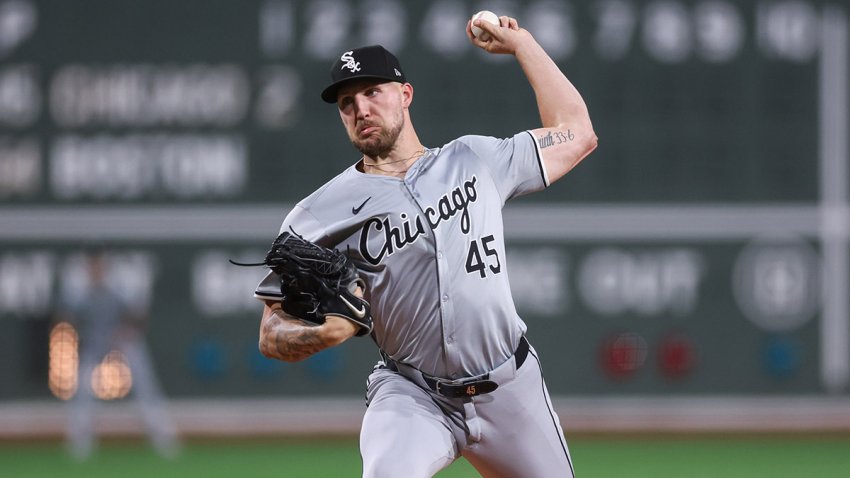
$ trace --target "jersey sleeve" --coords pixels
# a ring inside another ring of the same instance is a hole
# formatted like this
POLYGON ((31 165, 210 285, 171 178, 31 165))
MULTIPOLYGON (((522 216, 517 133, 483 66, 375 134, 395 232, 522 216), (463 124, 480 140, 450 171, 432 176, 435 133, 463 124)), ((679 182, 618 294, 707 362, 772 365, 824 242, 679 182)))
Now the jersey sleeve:
MULTIPOLYGON (((322 243, 326 237, 326 233, 324 228, 309 211, 300 205, 296 205, 285 218, 278 233, 282 233, 286 231, 293 232, 301 236, 306 240, 313 242, 322 243)), ((256 288, 254 293, 254 297, 262 301, 269 300, 279 300, 283 297, 280 288, 280 279, 274 272, 269 271, 267 275, 263 278, 256 288)))
POLYGON ((542 159, 538 145, 530 131, 523 131, 509 138, 502 139, 484 136, 464 136, 458 140, 467 145, 487 166, 499 191, 504 202, 514 197, 520 196, 545 189, 550 183, 542 159))

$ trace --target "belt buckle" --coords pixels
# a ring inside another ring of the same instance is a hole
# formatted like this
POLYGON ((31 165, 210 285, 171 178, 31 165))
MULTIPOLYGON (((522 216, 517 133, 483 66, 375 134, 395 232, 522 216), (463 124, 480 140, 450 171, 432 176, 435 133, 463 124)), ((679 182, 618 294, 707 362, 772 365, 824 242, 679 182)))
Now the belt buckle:
POLYGON ((442 385, 449 385, 453 386, 458 384, 458 380, 448 380, 437 378, 434 379, 436 392, 442 395, 444 393, 442 389, 441 388, 442 385))

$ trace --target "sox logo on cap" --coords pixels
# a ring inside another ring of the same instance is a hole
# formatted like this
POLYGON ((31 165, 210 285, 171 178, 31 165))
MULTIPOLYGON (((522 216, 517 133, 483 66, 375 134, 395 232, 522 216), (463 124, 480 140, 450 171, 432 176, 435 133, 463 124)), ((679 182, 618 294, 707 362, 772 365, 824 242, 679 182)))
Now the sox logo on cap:
POLYGON ((340 58, 341 61, 345 62, 341 67, 341 69, 349 69, 352 73, 360 71, 360 62, 355 61, 353 57, 353 49, 352 51, 348 51, 343 54, 340 58))

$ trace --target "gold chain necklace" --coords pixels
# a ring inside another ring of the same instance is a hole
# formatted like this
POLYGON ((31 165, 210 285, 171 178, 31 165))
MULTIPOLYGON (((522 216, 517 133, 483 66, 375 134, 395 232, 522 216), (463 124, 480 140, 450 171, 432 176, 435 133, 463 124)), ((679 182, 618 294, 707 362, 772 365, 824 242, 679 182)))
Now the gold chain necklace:
POLYGON ((383 166, 408 161, 414 158, 424 155, 427 150, 423 148, 414 152, 411 156, 397 160, 380 163, 368 163, 364 154, 363 159, 363 164, 368 167, 373 168, 379 171, 396 175, 402 175, 406 173, 410 168, 410 167, 403 170, 397 170, 385 169, 381 167, 383 166))
POLYGON ((362 159, 365 165, 372 166, 379 166, 397 163, 400 162, 407 161, 415 157, 422 156, 425 152, 425 148, 421 148, 423 149, 416 150, 412 155, 405 158, 399 159, 393 161, 389 161, 381 163, 370 163, 366 161, 365 154, 362 159))

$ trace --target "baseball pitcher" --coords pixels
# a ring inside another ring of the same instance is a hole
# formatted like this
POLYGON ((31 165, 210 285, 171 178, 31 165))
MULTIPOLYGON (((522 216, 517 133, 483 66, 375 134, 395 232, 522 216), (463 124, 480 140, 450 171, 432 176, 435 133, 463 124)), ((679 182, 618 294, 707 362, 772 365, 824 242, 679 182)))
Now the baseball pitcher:
POLYGON ((514 55, 535 94, 543 127, 520 132, 506 139, 466 135, 437 148, 422 145, 409 115, 415 92, 396 57, 379 45, 343 51, 331 69, 332 82, 320 95, 325 102, 336 105, 349 140, 363 154, 359 160, 293 207, 264 262, 271 269, 254 294, 265 303, 258 343, 264 356, 294 362, 357 336, 368 336, 377 344, 382 358, 367 380, 367 405, 360 438, 364 477, 431 477, 462 455, 485 477, 573 477, 573 466, 564 436, 545 386, 537 353, 525 338, 526 326, 514 309, 506 264, 502 209, 509 199, 544 189, 571 170, 596 147, 597 141, 583 98, 529 32, 504 15, 494 24, 478 20, 466 26, 470 42, 489 53, 514 55), (473 25, 488 34, 476 38, 473 25))

